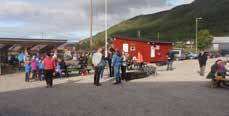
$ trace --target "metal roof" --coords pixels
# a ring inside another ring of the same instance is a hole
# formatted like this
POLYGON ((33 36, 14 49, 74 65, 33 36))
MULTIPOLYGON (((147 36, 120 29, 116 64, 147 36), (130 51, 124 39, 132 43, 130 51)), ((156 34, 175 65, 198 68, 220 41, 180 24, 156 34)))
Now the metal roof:
POLYGON ((214 44, 221 43, 229 43, 229 37, 214 37, 213 42, 214 44))
POLYGON ((36 49, 37 47, 41 49, 47 46, 48 47, 52 47, 54 48, 59 46, 67 42, 67 40, 51 39, 36 39, 20 38, 0 38, 0 49, 3 49, 11 51, 17 51, 22 48, 27 47, 28 47, 32 50, 36 49))
POLYGON ((133 41, 146 42, 160 43, 172 44, 172 42, 162 41, 157 41, 149 39, 143 38, 133 38, 129 37, 117 36, 113 36, 113 39, 120 39, 133 41))

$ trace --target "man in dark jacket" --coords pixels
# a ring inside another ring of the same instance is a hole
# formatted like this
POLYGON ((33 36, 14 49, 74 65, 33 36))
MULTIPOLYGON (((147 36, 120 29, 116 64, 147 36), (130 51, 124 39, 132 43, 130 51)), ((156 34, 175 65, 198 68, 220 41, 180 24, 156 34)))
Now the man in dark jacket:
POLYGON ((115 51, 112 47, 109 49, 108 58, 109 72, 109 76, 112 77, 114 77, 114 70, 112 66, 112 58, 114 54, 115 51))
POLYGON ((172 54, 171 50, 168 54, 167 52, 168 58, 167 67, 167 71, 170 71, 168 70, 172 71, 173 69, 173 64, 175 57, 173 52, 172 54))
POLYGON ((206 65, 208 59, 208 55, 207 52, 203 52, 205 53, 200 53, 198 57, 198 59, 200 67, 200 75, 203 76, 205 75, 205 71, 206 65))

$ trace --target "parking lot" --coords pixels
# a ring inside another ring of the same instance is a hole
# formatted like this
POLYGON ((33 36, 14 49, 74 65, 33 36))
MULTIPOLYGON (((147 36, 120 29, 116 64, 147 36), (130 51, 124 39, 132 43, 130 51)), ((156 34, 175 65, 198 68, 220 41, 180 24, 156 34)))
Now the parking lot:
MULTIPOLYGON (((113 79, 108 78, 102 79, 102 87, 96 87, 92 84, 93 80, 93 76, 74 77, 66 79, 60 79, 54 80, 54 88, 49 89, 45 88, 45 82, 36 82, 24 83, 24 74, 17 74, 1 76, 0 79, 0 116, 77 116, 153 116, 228 116, 229 112, 229 88, 215 89, 209 88, 209 80, 204 77, 199 76, 198 72, 199 68, 197 60, 187 60, 185 61, 179 61, 175 62, 175 67, 174 71, 166 71, 166 67, 158 67, 158 72, 157 76, 153 76, 128 82, 124 82, 120 85, 117 86, 113 85, 113 79)), ((212 59, 208 61, 207 72, 216 59, 212 59)))

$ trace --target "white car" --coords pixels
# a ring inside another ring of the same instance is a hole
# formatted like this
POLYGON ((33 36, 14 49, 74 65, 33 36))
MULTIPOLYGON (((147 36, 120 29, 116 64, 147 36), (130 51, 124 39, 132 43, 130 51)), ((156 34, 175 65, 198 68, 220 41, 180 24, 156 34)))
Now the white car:
POLYGON ((185 60, 186 58, 186 56, 183 49, 175 49, 171 51, 174 55, 177 61, 178 60, 185 60))

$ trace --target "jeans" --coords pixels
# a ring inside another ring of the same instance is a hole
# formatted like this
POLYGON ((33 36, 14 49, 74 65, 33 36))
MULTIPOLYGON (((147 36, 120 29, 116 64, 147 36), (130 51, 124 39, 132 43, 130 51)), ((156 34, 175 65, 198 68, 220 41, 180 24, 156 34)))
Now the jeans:
POLYGON ((38 79, 38 71, 36 70, 32 70, 32 78, 36 80, 38 79))
POLYGON ((105 67, 102 67, 101 70, 100 77, 102 80, 103 76, 103 75, 105 67))
POLYGON ((116 82, 120 82, 121 81, 121 77, 120 72, 121 66, 114 66, 114 75, 116 79, 116 82))
POLYGON ((26 72, 25 75, 25 81, 28 82, 29 81, 30 73, 31 72, 26 72))
POLYGON ((102 68, 101 66, 98 66, 96 67, 95 68, 94 80, 94 84, 99 84, 100 82, 99 83, 100 79, 102 68))
POLYGON ((44 70, 46 83, 48 87, 49 86, 52 87, 53 85, 53 74, 54 70, 50 69, 48 70, 44 70))
POLYGON ((112 66, 112 63, 109 59, 108 65, 109 63, 109 74, 110 72, 109 76, 112 77, 114 76, 114 70, 112 66))
POLYGON ((200 69, 200 75, 203 76, 205 75, 205 70, 206 66, 201 66, 200 69))
POLYGON ((173 70, 173 61, 168 61, 167 66, 167 70, 173 70))
POLYGON ((124 66, 121 66, 121 78, 124 79, 126 78, 126 68, 128 67, 124 66))

